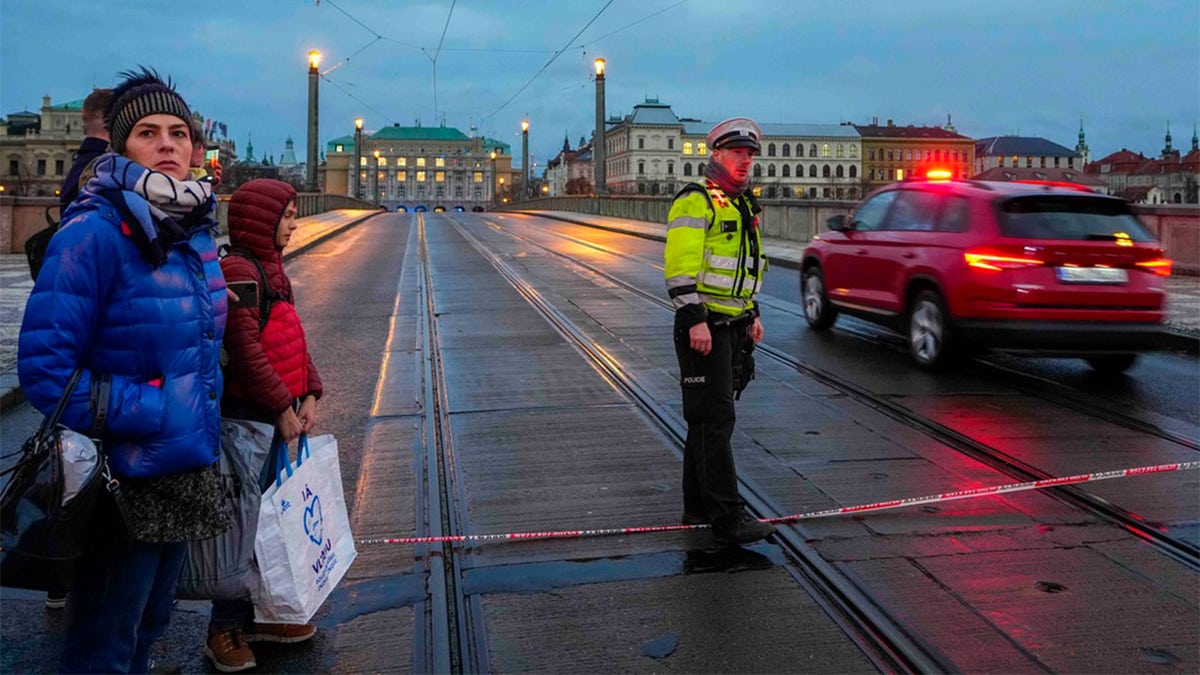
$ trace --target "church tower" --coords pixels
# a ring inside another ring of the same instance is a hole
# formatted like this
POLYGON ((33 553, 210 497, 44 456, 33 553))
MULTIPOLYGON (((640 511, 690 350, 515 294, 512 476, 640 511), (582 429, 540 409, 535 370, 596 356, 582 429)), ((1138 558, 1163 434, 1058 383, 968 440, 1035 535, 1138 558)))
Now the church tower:
POLYGON ((1089 163, 1090 163, 1090 150, 1086 142, 1082 118, 1081 117, 1077 144, 1075 148, 1076 153, 1081 157, 1082 164, 1081 168, 1089 163))

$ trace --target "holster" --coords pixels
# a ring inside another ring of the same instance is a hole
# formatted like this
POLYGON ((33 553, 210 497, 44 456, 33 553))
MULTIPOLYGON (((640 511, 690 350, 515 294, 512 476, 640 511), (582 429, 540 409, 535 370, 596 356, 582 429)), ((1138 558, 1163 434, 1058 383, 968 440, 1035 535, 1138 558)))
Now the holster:
POLYGON ((736 349, 733 353, 732 374, 732 381, 735 400, 739 400, 742 392, 755 377, 755 360, 753 354, 755 347, 754 341, 747 336, 743 341, 740 349, 736 349))

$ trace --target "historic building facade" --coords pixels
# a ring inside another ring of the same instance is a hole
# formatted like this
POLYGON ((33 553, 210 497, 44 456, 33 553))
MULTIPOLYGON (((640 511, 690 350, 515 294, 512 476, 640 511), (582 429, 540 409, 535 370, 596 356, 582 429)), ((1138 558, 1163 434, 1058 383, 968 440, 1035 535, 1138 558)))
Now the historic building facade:
POLYGON ((1080 153, 1041 137, 998 136, 975 140, 974 169, 971 175, 976 176, 995 168, 1050 169, 1064 169, 1076 171, 1082 171, 1086 161, 1080 153))
POLYGON ((482 210, 507 197, 512 183, 512 158, 508 144, 478 136, 469 136, 452 127, 402 127, 397 124, 372 132, 362 131, 362 148, 358 156, 357 177, 351 169, 355 159, 354 135, 343 136, 327 142, 324 186, 326 193, 357 195, 393 210, 402 207, 407 210, 482 210))
POLYGON ((928 126, 897 126, 889 119, 885 125, 879 125, 877 119, 870 125, 854 125, 862 138, 864 187, 869 189, 911 177, 924 177, 928 171, 935 169, 949 171, 952 178, 964 179, 973 174, 975 141, 958 133, 948 119, 946 127, 928 126))

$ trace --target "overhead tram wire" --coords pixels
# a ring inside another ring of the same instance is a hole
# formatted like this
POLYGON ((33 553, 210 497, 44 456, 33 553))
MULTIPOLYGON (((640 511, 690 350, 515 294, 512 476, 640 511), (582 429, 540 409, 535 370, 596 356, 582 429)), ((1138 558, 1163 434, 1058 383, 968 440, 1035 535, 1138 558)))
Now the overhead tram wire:
POLYGON ((567 43, 564 47, 554 53, 554 54, 522 87, 500 106, 484 119, 488 119, 494 116, 508 105, 514 100, 554 62, 563 53, 570 48, 575 41, 584 32, 601 16, 608 7, 612 4, 613 0, 609 0, 605 4, 567 43))
POLYGON ((677 7, 688 2, 690 0, 679 0, 679 1, 667 7, 652 13, 633 22, 604 35, 581 44, 579 48, 584 48, 614 35, 643 22, 677 7))

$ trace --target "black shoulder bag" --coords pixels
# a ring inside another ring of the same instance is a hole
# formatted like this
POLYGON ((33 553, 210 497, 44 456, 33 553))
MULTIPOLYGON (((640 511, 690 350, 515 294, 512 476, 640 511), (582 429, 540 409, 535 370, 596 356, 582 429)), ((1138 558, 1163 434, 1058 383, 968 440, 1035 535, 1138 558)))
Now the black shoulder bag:
POLYGON ((109 379, 97 375, 91 394, 95 421, 90 436, 77 433, 60 424, 60 419, 81 375, 77 369, 72 375, 53 413, 45 419, 35 434, 24 443, 19 458, 13 466, 0 473, 12 475, 0 496, 0 586, 41 590, 70 590, 77 564, 84 554, 91 540, 89 529, 94 525, 94 516, 98 511, 104 490, 109 491, 121 508, 120 484, 111 475, 99 441, 107 409, 109 379))

